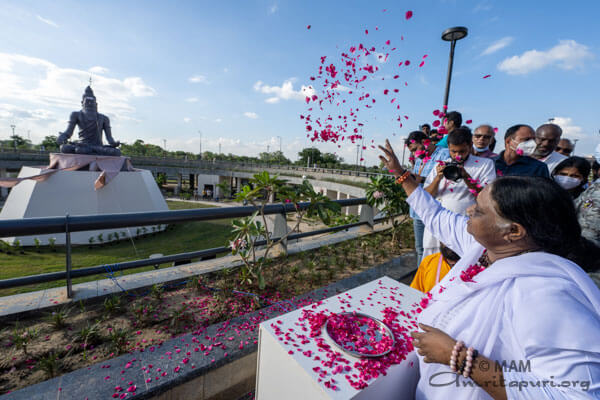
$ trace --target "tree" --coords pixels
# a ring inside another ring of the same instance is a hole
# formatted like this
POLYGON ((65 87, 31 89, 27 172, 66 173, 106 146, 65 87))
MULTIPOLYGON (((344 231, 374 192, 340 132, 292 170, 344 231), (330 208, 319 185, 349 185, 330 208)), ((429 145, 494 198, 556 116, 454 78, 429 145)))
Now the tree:
POLYGON ((260 162, 266 163, 287 164, 291 164, 291 160, 287 159, 281 151, 276 151, 270 153, 264 152, 260 153, 259 156, 260 162))
POLYGON ((57 142, 58 137, 55 135, 47 135, 43 140, 41 144, 47 152, 48 151, 55 151, 59 149, 59 146, 57 142))
POLYGON ((310 148, 304 148, 298 154, 299 160, 295 163, 302 166, 306 166, 308 162, 310 165, 317 164, 321 163, 322 159, 321 158, 322 156, 320 150, 314 147, 310 148))

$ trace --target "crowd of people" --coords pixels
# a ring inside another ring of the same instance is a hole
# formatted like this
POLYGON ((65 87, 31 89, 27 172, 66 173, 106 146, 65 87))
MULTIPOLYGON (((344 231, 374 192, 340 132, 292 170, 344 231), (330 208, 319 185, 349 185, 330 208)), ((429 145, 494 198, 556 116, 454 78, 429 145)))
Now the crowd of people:
MULTIPOLYGON (((574 149, 573 143, 568 138, 562 138, 562 130, 558 125, 550 123, 544 124, 535 129, 525 124, 518 124, 509 128, 504 135, 505 149, 498 154, 494 152, 496 145, 496 132, 490 124, 479 125, 472 132, 469 127, 462 125, 462 115, 455 110, 447 114, 443 126, 447 134, 442 135, 427 124, 422 125, 418 131, 411 132, 404 144, 410 152, 411 171, 419 184, 448 210, 464 215, 482 189, 499 177, 506 176, 526 176, 550 178, 569 193, 576 204, 579 222, 583 230, 583 237, 600 246, 600 196, 598 172, 600 166, 597 161, 571 155, 574 149)), ((442 251, 443 244, 426 229, 420 218, 411 207, 410 213, 413 223, 417 258, 421 268, 413 283, 414 287, 426 292, 437 282, 433 277, 443 278, 449 269, 443 268, 449 264, 442 251), (430 278, 424 287, 419 284, 426 276, 430 278)), ((587 270, 598 269, 598 262, 582 266, 587 270)))
POLYGON ((410 134, 405 144, 414 156, 413 168, 407 168, 400 163, 389 141, 382 147, 381 160, 405 191, 411 209, 421 264, 411 286, 428 293, 420 303, 419 330, 411 334, 419 359, 419 379, 415 395, 417 399, 467 398, 472 399, 543 399, 600 398, 600 290, 585 271, 597 270, 599 261, 600 197, 597 163, 571 155, 574 146, 562 139, 560 126, 545 123, 536 129, 524 124, 514 125, 504 135, 504 151, 494 154, 495 133, 491 125, 478 126, 473 133, 462 125, 460 113, 448 113, 444 126, 449 134, 441 135, 426 126, 410 134))

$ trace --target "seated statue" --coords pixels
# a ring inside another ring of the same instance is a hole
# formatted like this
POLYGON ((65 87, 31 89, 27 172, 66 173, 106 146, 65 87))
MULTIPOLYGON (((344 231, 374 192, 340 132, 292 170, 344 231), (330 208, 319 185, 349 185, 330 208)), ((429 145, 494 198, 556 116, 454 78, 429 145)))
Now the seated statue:
POLYGON ((112 137, 109 118, 106 116, 97 112, 97 103, 93 91, 88 85, 82 98, 82 110, 72 112, 70 118, 68 126, 64 132, 60 133, 57 141, 60 146, 60 150, 62 153, 98 155, 111 156, 121 156, 121 151, 116 147, 120 146, 120 142, 115 142, 112 137), (69 142, 76 125, 79 127, 79 140, 74 142, 69 142), (103 145, 102 135, 103 130, 109 145, 103 145))

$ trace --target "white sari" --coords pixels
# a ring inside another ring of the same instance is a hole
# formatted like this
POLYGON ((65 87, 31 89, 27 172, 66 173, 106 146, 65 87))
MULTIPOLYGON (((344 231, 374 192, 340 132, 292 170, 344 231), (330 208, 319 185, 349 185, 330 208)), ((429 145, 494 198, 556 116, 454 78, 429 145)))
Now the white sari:
MULTIPOLYGON (((506 361, 506 368, 502 369, 508 399, 553 399, 600 398, 600 291, 584 271, 575 264, 561 257, 543 252, 533 252, 499 260, 473 278, 475 283, 462 281, 459 274, 470 265, 476 263, 484 249, 466 230, 467 217, 453 213, 445 209, 419 186, 407 200, 423 221, 427 229, 462 258, 430 293, 434 296, 428 307, 420 314, 419 321, 442 330, 453 338, 477 349, 481 355, 500 362, 506 361)), ((424 363, 420 356, 420 377, 416 393, 416 399, 490 399, 489 395, 471 380, 453 375, 447 365, 424 363)))

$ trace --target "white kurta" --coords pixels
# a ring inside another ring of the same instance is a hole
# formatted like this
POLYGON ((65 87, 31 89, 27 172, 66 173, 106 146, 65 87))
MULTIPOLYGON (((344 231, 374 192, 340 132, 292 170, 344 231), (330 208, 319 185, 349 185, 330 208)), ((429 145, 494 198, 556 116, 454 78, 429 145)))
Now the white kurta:
MULTIPOLYGON (((463 180, 456 182, 442 178, 438 187, 436 199, 441 203, 443 207, 451 211, 465 215, 468 207, 475 203, 475 196, 471 193, 463 180)), ((492 182, 496 177, 494 160, 470 155, 464 163, 464 167, 471 177, 479 182, 481 186, 485 186, 492 182)), ((440 242, 425 228, 423 242, 423 257, 439 252, 440 242)), ((435 167, 427 177, 424 186, 427 187, 432 183, 437 173, 435 167)))
POLYGON ((538 160, 544 162, 547 166, 550 174, 551 176, 555 167, 561 162, 568 157, 555 151, 551 152, 546 158, 538 160))
MULTIPOLYGON (((428 229, 460 256, 460 260, 431 292, 433 297, 428 307, 420 314, 419 321, 440 329, 455 339, 475 348, 484 356, 511 365, 522 365, 526 367, 503 369, 508 399, 572 399, 600 397, 600 291, 583 270, 573 263, 558 256, 542 252, 528 253, 499 260, 473 278, 477 283, 463 282, 459 274, 470 265, 476 264, 484 249, 466 230, 468 218, 446 210, 420 187, 406 199, 419 215, 428 229)), ((447 365, 424 363, 420 356, 420 379, 416 394, 416 399, 490 399, 489 395, 482 389, 474 386, 473 380, 453 375, 447 365)))

